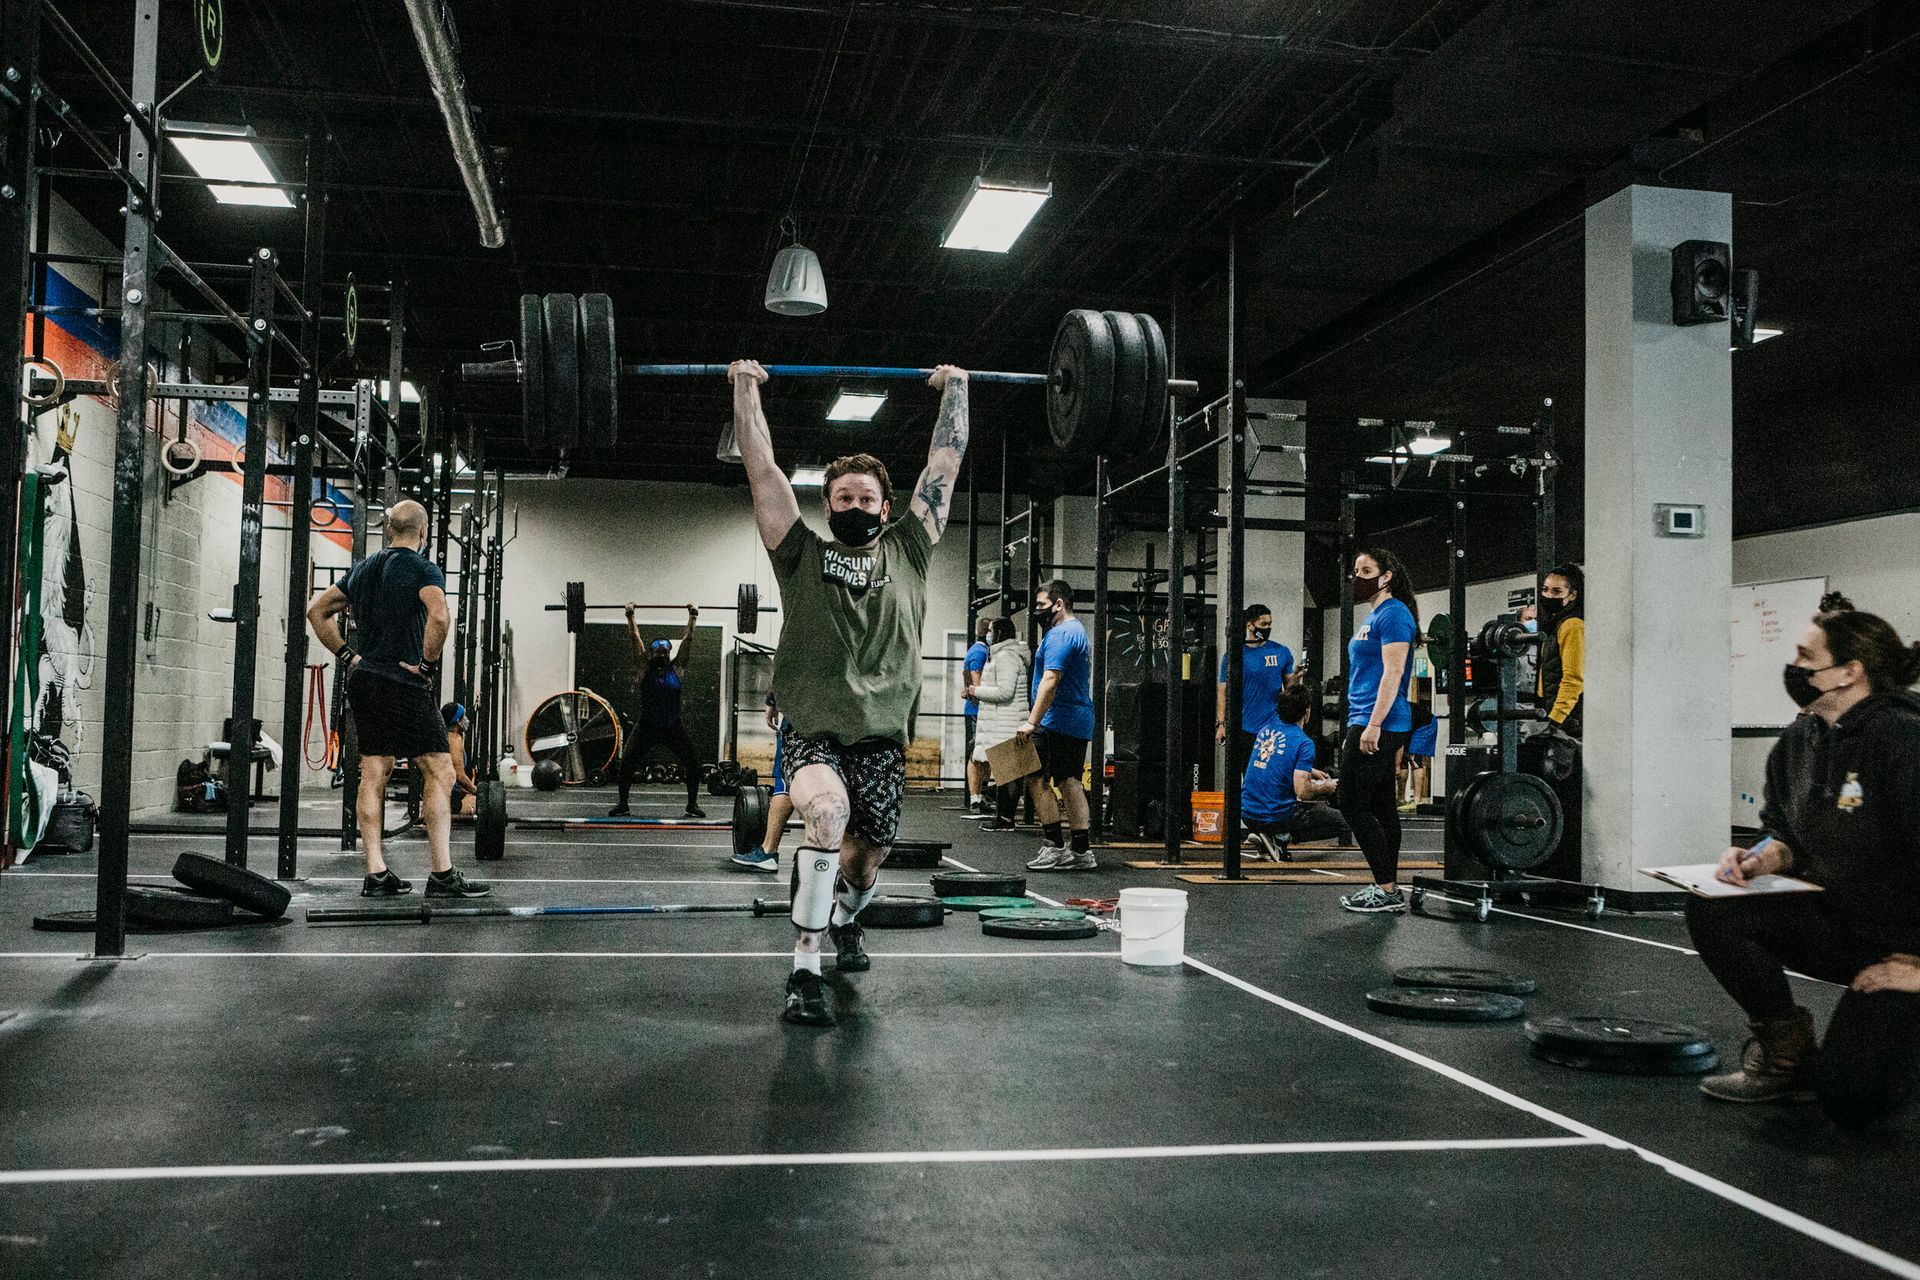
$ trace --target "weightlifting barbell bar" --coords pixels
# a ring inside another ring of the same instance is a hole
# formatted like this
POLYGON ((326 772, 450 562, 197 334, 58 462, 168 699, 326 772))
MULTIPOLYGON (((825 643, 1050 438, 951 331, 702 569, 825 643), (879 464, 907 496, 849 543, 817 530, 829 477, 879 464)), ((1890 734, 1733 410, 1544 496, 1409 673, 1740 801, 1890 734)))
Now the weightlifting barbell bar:
MULTIPOLYGON (((545 611, 566 611, 569 633, 578 633, 584 627, 584 614, 591 610, 626 610, 626 604, 606 604, 590 605, 585 602, 585 582, 570 581, 565 584, 563 603, 546 605, 545 611)), ((757 583, 739 583, 735 603, 732 607, 736 614, 736 632, 753 635, 758 630, 758 614, 776 612, 775 607, 760 605, 757 583)), ((687 606, 683 604, 646 604, 634 603, 634 611, 683 611, 687 606)), ((719 613, 725 606, 697 606, 693 607, 719 613)))

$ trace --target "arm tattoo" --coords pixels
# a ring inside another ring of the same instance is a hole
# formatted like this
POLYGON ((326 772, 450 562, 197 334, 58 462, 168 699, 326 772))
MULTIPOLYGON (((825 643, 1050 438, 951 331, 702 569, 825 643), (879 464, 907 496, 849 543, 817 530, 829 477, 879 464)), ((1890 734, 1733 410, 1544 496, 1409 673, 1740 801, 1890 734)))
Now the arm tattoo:
POLYGON ((969 411, 965 384, 950 381, 945 388, 931 443, 931 450, 949 449, 964 454, 968 444, 969 430, 969 411))
POLYGON ((927 511, 929 518, 933 523, 936 536, 944 531, 947 515, 944 504, 946 477, 928 473, 923 476, 916 495, 927 511))

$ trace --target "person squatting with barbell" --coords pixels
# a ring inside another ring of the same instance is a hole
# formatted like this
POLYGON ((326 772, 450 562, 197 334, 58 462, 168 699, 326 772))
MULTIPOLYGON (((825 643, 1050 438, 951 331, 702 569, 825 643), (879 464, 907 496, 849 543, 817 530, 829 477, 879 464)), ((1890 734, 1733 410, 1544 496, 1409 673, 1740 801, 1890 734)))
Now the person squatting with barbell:
POLYGON ((858 915, 873 895, 881 864, 896 835, 904 796, 907 723, 922 681, 919 651, 931 550, 944 530, 969 435, 968 374, 952 365, 936 366, 928 383, 942 394, 925 467, 917 481, 906 518, 889 524, 894 493, 885 465, 865 453, 838 458, 826 470, 822 493, 832 540, 822 539, 805 524, 789 480, 777 463, 759 389, 769 376, 756 360, 737 360, 726 371, 733 388, 735 437, 747 472, 757 527, 781 591, 784 622, 775 655, 775 689, 785 718, 780 747, 792 802, 805 824, 806 842, 795 851, 791 917, 798 933, 782 1018, 803 1025, 833 1025, 821 977, 822 935, 832 932, 841 973, 868 970, 858 915))

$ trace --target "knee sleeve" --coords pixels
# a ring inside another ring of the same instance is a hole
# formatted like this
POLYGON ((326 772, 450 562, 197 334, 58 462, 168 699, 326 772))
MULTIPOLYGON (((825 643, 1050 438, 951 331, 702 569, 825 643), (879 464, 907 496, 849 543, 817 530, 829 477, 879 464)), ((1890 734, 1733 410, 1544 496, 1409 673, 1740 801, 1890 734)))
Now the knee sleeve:
POLYGON ((802 845, 795 853, 795 884, 791 905, 791 917, 795 927, 808 932, 820 932, 828 927, 834 902, 834 889, 839 858, 837 851, 802 845))
POLYGON ((878 879, 876 874, 875 881, 864 889, 856 889, 843 882, 835 895, 836 908, 833 914, 833 922, 837 925, 843 925, 856 918, 876 894, 878 879))

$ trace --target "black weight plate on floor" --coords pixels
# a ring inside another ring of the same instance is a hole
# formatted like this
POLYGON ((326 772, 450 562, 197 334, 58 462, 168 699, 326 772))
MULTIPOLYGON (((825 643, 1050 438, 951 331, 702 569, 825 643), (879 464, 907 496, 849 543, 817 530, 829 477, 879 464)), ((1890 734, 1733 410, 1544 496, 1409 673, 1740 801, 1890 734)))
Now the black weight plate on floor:
POLYGON ((1516 997, 1490 992, 1422 988, 1388 987, 1367 992, 1365 999, 1368 1007, 1377 1012, 1410 1019, 1455 1022, 1479 1022, 1505 1020, 1522 1016, 1525 1003, 1516 997))
POLYGON ((477 786, 474 854, 477 861, 483 862, 503 860, 508 822, 506 784, 499 780, 481 780, 477 786))
POLYGON ((1107 433, 1089 441, 1081 449, 1081 453, 1100 453, 1112 458, 1128 457, 1140 448, 1139 441, 1143 438, 1149 364, 1146 338, 1136 317, 1131 313, 1109 311, 1102 313, 1114 335, 1114 384, 1111 427, 1107 433))
POLYGON ((1147 367, 1147 382, 1144 394, 1145 411, 1132 448, 1133 453, 1147 453, 1156 446, 1168 426, 1170 392, 1167 384, 1171 373, 1168 351, 1164 335, 1154 318, 1144 313, 1137 313, 1135 317, 1139 323, 1146 341, 1147 367))
POLYGON ((1111 425, 1113 405, 1114 343, 1112 328, 1099 311, 1077 309, 1068 312, 1057 329, 1049 356, 1050 382, 1047 399, 1047 418, 1050 435, 1058 448, 1086 455, 1098 452, 1111 425))
POLYGON ((1392 978, 1397 986, 1484 991, 1514 996, 1532 995, 1537 989, 1536 981, 1527 977, 1488 969, 1442 966, 1415 966, 1396 970, 1392 978))
POLYGON ((1702 1075, 1719 1068, 1721 1061, 1717 1053, 1710 1051, 1703 1054, 1640 1059, 1604 1054, 1581 1054, 1558 1050, 1536 1044, 1531 1046, 1531 1053, 1537 1059, 1573 1069, 1609 1074, 1644 1076, 1668 1076, 1702 1075))
POLYGON ((1097 936, 1101 929, 1087 921, 1076 922, 1045 918, 1026 920, 1018 918, 1021 913, 997 913, 991 916, 983 915, 981 928, 984 935, 1004 938, 1043 941, 1060 941, 1084 939, 1097 936))
POLYGON ((858 918, 862 925, 872 928, 922 928, 944 925, 946 909, 939 899, 918 896, 898 895, 877 895, 862 909, 858 918))
POLYGON ((546 400, 546 347, 544 335, 544 306, 539 294, 522 295, 520 302, 521 333, 519 355, 522 367, 521 383, 524 439, 529 448, 544 449, 549 446, 546 400))
POLYGON ((1651 1060, 1701 1057, 1714 1053, 1711 1041, 1701 1030, 1677 1023, 1604 1014, 1560 1016, 1529 1020, 1524 1029, 1529 1040, 1537 1046, 1561 1054, 1651 1060))
POLYGON ((732 851, 737 855, 744 855, 759 846, 765 834, 770 800, 769 789, 758 786, 740 786, 734 794, 731 824, 732 851))
POLYGON ((1524 872, 1540 865, 1551 857, 1562 836, 1563 822, 1559 801, 1546 781, 1529 774, 1487 774, 1474 788, 1461 822, 1461 832, 1475 851, 1496 867, 1524 872))
POLYGON ((602 293, 580 295, 578 304, 581 347, 579 374, 582 442, 586 447, 610 449, 617 443, 619 374, 613 310, 610 297, 602 293))
POLYGON ((890 848, 881 866, 897 869, 932 869, 940 866, 943 859, 941 849, 923 844, 901 843, 890 848))
POLYGON ((125 913, 128 921, 177 927, 211 927, 229 924, 233 922, 233 904, 226 899, 203 896, 181 889, 128 885, 125 891, 125 913))
POLYGON ((173 878, 199 894, 226 900, 256 915, 271 919, 283 917, 292 896, 287 887, 257 873, 208 856, 189 852, 180 854, 173 867, 173 878))
POLYGON ((930 878, 934 892, 940 897, 965 896, 1001 896, 1019 898, 1025 896, 1027 881, 1025 876, 975 872, 952 871, 938 873, 930 878))
POLYGON ((32 928, 37 931, 60 932, 94 932, 98 919, 94 910, 77 910, 47 913, 32 918, 32 928))
POLYGON ((580 443, 581 419, 581 392, 580 377, 581 345, 577 300, 573 294, 547 294, 544 300, 544 337, 546 361, 546 387, 547 429, 549 444, 558 450, 570 450, 580 443))

